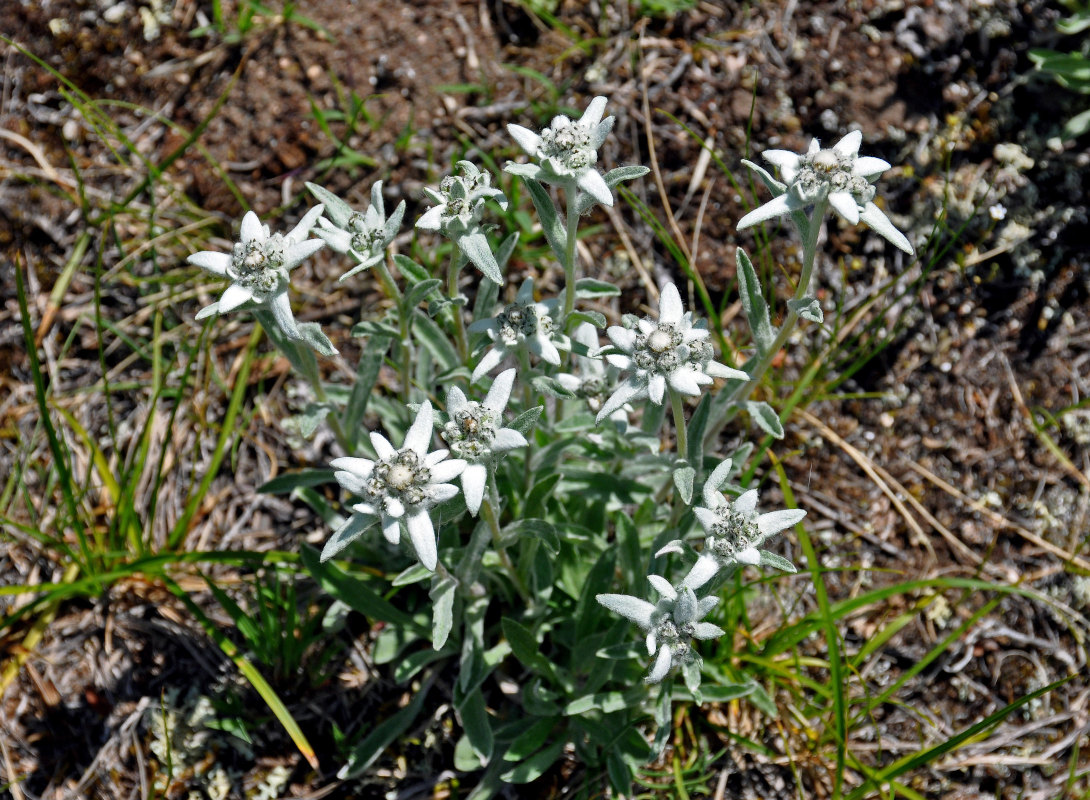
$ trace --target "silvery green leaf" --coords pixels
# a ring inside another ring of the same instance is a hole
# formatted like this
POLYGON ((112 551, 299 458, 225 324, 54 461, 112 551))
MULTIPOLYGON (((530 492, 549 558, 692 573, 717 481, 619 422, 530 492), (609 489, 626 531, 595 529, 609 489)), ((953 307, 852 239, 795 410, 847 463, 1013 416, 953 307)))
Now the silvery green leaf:
POLYGON ((350 752, 347 763, 336 773, 341 780, 346 780, 362 773, 396 740, 411 726, 421 712, 432 681, 428 681, 421 689, 416 692, 410 703, 374 727, 371 732, 350 752))
POLYGON ((650 172, 650 168, 640 165, 631 165, 614 168, 603 176, 605 181, 610 188, 614 188, 622 182, 637 179, 646 175, 650 172))
POLYGON ((317 200, 324 205, 324 212, 337 228, 344 228, 354 212, 352 208, 343 200, 323 187, 307 181, 306 187, 317 200))
POLYGON ((668 542, 664 545, 654 554, 656 558, 669 554, 682 554, 686 552, 685 543, 680 539, 676 539, 668 542))
MULTIPOLYGON (((607 189, 613 189, 622 182, 637 179, 649 173, 650 169, 643 166, 634 165, 614 168, 601 177, 607 189)), ((583 214, 597 202, 601 202, 605 198, 596 198, 591 194, 582 194, 577 205, 578 213, 583 214)))
POLYGON ((429 278, 413 286, 405 295, 405 308, 410 309, 414 308, 418 305, 430 294, 442 285, 442 280, 434 278, 429 278))
POLYGON ((697 616, 698 604, 695 594, 691 588, 683 586, 677 595, 674 607, 673 616, 676 623, 680 626, 682 626, 695 621, 697 616))
POLYGON ((408 585, 419 582, 426 579, 431 579, 435 578, 435 573, 428 569, 418 562, 416 562, 393 578, 390 585, 397 587, 408 585))
POLYGON ((728 457, 718 464, 709 476, 705 483, 703 491, 703 497, 706 507, 714 509, 719 503, 719 493, 723 485, 730 476, 733 466, 733 459, 728 457))
POLYGON ((529 180, 537 180, 541 174, 541 167, 535 164, 513 162, 509 161, 504 167, 504 172, 519 177, 529 180))
POLYGON ((707 622, 699 622, 694 625, 693 637, 700 640, 708 640, 718 638, 725 635, 725 631, 718 626, 707 622))
MULTIPOLYGON (((400 228, 406 208, 405 200, 402 200, 395 209, 393 213, 386 222, 383 230, 386 240, 393 240, 396 236, 400 228)), ((381 200, 381 192, 377 195, 381 200)))
POLYGON ((797 573, 797 568, 790 561, 783 557, 770 551, 760 550, 760 565, 772 567, 791 574, 797 573))
POLYGON ((759 165, 744 158, 741 163, 756 173, 774 196, 779 196, 785 193, 787 186, 773 177, 769 172, 759 165))
POLYGON ((682 671, 685 684, 697 705, 702 704, 703 700, 700 689, 701 681, 701 665, 699 659, 696 659, 684 665, 682 671))
POLYGON ((505 269, 506 265, 516 246, 520 237, 520 231, 515 231, 508 235, 500 244, 495 254, 497 263, 501 271, 505 269))
POLYGON ((736 260, 740 299, 758 352, 763 355, 773 343, 775 338, 770 324, 768 307, 762 292, 760 283, 752 262, 743 248, 736 249, 736 260))
POLYGON ((529 756, 540 748, 548 739, 554 727, 561 719, 557 716, 547 716, 536 720, 526 728, 511 742, 503 756, 504 761, 520 761, 529 756))
POLYGON ((385 321, 365 320, 353 326, 350 333, 354 337, 377 337, 395 340, 400 338, 400 333, 397 328, 385 321))
POLYGON ((584 714, 590 711, 601 711, 608 714, 628 708, 631 698, 632 692, 626 692, 612 691, 585 695, 570 702, 564 709, 564 713, 569 716, 576 716, 584 714))
MULTIPOLYGON (((454 769, 460 772, 469 773, 479 771, 482 766, 478 755, 473 746, 469 736, 464 733, 458 739, 455 745, 453 757, 453 763, 454 769)), ((484 794, 482 798, 490 798, 491 794, 484 794)))
POLYGON ((541 519, 519 519, 506 527, 503 532, 505 538, 510 537, 525 536, 540 541, 551 554, 555 556, 560 550, 560 540, 555 527, 550 523, 541 519))
POLYGON ((432 277, 426 268, 404 255, 400 254, 394 254, 393 259, 395 264, 398 268, 404 278, 410 283, 414 284, 432 277))
POLYGON ((373 337, 365 346, 358 365, 355 378, 344 410, 342 426, 347 433, 351 444, 354 446, 358 439, 363 418, 380 370, 393 339, 386 337, 373 337))
POLYGON ((579 299, 595 299, 620 295, 620 289, 612 284, 607 282, 588 278, 581 278, 576 281, 576 297, 579 299))
POLYGON ((318 323, 310 322, 298 324, 297 328, 300 335, 300 340, 306 343, 316 352, 321 355, 328 357, 335 356, 338 352, 329 339, 322 331, 318 323))
POLYGON ((511 422, 506 427, 517 431, 527 437, 533 429, 544 410, 544 406, 536 406, 523 412, 511 422))
POLYGON ((704 459, 704 441, 711 414, 712 400, 712 393, 704 393, 692 414, 687 424, 687 439, 689 446, 688 460, 697 467, 702 467, 704 459))
POLYGON ((556 207, 551 197, 542 184, 535 180, 525 180, 526 185, 530 192, 532 200, 538 213, 544 235, 562 265, 566 258, 565 246, 566 238, 566 233, 560 221, 556 207))
POLYGON ((306 439, 311 438, 323 420, 325 420, 329 413, 336 410, 330 403, 308 403, 303 413, 294 417, 298 424, 299 433, 306 439))
POLYGON ((460 366, 460 360, 455 349, 445 334, 433 320, 419 310, 412 314, 412 329, 415 336, 428 350, 443 369, 450 370, 460 366))
POLYGON ((777 413, 768 403, 761 401, 747 401, 744 406, 757 426, 777 439, 784 439, 784 430, 777 413))
POLYGON ((748 683, 746 684, 724 684, 716 685, 704 688, 703 691, 705 698, 708 702, 727 702, 731 700, 746 696, 752 693, 756 685, 755 683, 748 683))
POLYGON ((323 563, 339 553, 378 521, 376 518, 353 513, 331 536, 323 548, 320 559, 323 563))
POLYGON ((504 783, 519 784, 528 783, 535 780, 548 771, 561 756, 567 744, 566 739, 560 739, 546 747, 508 771, 499 776, 504 783))
POLYGON ((645 650, 641 643, 629 641, 606 647, 599 649, 596 653, 596 657, 608 660, 627 660, 633 658, 639 658, 644 656, 645 650))
POLYGON ((577 396, 571 391, 567 389, 555 378, 551 376, 539 375, 530 379, 530 383, 534 390, 540 393, 551 397, 567 399, 575 399, 577 396))
POLYGON ((822 309, 817 299, 809 296, 799 299, 790 299, 787 304, 790 310, 800 317, 820 324, 824 321, 822 309))
POLYGON ((588 309, 582 309, 584 310, 574 311, 569 315, 569 319, 578 322, 586 322, 599 329, 607 327, 607 318, 600 312, 588 309))
POLYGON ((630 620, 645 630, 651 628, 651 621, 655 606, 647 601, 627 595, 617 594, 599 594, 595 597, 599 603, 610 610, 630 620))
POLYGON ((485 766, 491 757, 493 749, 494 741, 490 720, 481 691, 477 688, 466 696, 458 707, 463 727, 473 749, 479 760, 480 766, 485 766))
POLYGON ((455 239, 459 248, 469 261, 473 263, 487 279, 495 283, 502 284, 503 278, 494 255, 489 246, 486 236, 480 232, 462 234, 455 239))
POLYGON ((673 473, 673 481, 683 502, 687 505, 691 504, 693 493, 693 485, 695 477, 695 469, 688 465, 684 465, 675 469, 673 473))

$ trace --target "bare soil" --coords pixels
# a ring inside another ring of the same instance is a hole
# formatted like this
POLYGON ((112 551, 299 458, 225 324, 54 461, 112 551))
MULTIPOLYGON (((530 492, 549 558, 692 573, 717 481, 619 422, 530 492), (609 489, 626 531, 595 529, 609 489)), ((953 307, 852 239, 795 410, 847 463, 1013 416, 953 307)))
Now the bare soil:
MULTIPOLYGON (((813 136, 832 140, 857 127, 866 151, 896 165, 881 183, 887 212, 920 251, 910 260, 867 230, 830 223, 817 283, 828 316, 839 308, 851 324, 798 337, 783 362, 784 394, 830 333, 848 343, 824 368, 834 390, 794 417, 780 456, 821 546, 833 602, 878 586, 950 575, 1020 586, 1018 593, 921 591, 849 618, 841 631, 848 654, 857 652, 895 615, 917 612, 856 678, 873 695, 903 677, 947 636, 954 642, 899 690, 850 744, 854 758, 884 764, 962 730, 1034 689, 1066 676, 1077 676, 983 738, 908 776, 907 785, 925 797, 1060 798, 1074 760, 1085 793, 1089 726, 1085 636, 1090 626, 1090 410, 1063 411, 1090 395, 1090 260, 1085 142, 1059 142, 1058 127, 1080 109, 1078 97, 1031 73, 1030 47, 1072 48, 1053 31, 1061 10, 1045 3, 1000 1, 792 0, 754 4, 704 2, 671 17, 638 19, 634 4, 561 2, 552 28, 510 1, 390 3, 340 0, 298 2, 295 20, 259 15, 250 31, 194 33, 213 19, 212 4, 201 0, 0 0, 3 33, 50 68, 6 45, 0 133, 0 475, 17 466, 16 442, 35 428, 34 397, 14 286, 17 264, 28 266, 34 320, 50 314, 47 299, 91 218, 130 192, 210 118, 197 140, 90 247, 52 321, 39 335, 55 393, 71 399, 103 379, 147 385, 147 370, 126 342, 100 342, 88 322, 96 312, 138 338, 150 335, 152 304, 167 308, 166 328, 197 336, 190 319, 204 297, 162 290, 211 230, 228 239, 245 207, 296 219, 304 181, 315 180, 359 205, 380 178, 389 204, 407 200, 409 220, 422 211, 422 191, 471 148, 514 156, 505 123, 539 124, 557 107, 581 108, 592 95, 607 94, 618 125, 602 157, 609 165, 655 162, 662 189, 650 175, 632 191, 665 224, 667 203, 709 289, 736 326, 734 251, 755 241, 734 231, 736 220, 763 196, 739 162, 773 146, 801 151, 813 136), (97 100, 119 129, 98 128, 72 107, 75 92, 97 100), (151 219, 160 232, 194 223, 193 231, 143 247, 151 219), (330 112, 352 113, 353 94, 363 103, 355 129, 330 112), (963 632, 958 626, 996 597, 999 601, 963 632), (721 158, 731 175, 701 157, 704 145, 721 158), (220 219, 209 228, 198 207, 220 219)), ((25 797, 146 797, 155 711, 168 705, 193 714, 193 691, 244 704, 258 704, 178 600, 161 586, 132 579, 87 602, 65 603, 0 703, 0 765, 25 797)), ((396 784, 404 797, 428 794, 450 771, 449 708, 361 784, 339 785, 331 721, 347 733, 394 711, 400 697, 368 662, 366 626, 357 620, 325 683, 284 682, 279 688, 321 756, 320 770, 310 768, 271 719, 248 750, 216 736, 200 744, 235 786, 253 791, 284 766, 289 796, 375 797, 396 784)), ((325 462, 333 452, 329 440, 298 442, 275 421, 296 402, 274 364, 266 364, 261 395, 230 468, 226 465, 189 536, 194 547, 296 550, 326 534, 305 508, 252 490, 279 471, 325 462)), ((821 797, 830 792, 829 764, 791 761, 802 750, 786 712, 777 728, 752 710, 730 711, 733 732, 759 740, 773 756, 758 755, 725 738, 719 797, 821 797)), ((673 259, 630 205, 622 204, 586 246, 603 275, 621 282, 632 305, 646 298, 633 255, 657 278, 682 278, 673 259)), ((302 267, 302 301, 348 354, 347 314, 380 301, 377 285, 354 297, 338 286, 332 258, 302 267)), ((14 533, 0 544, 0 585, 61 580, 57 559, 14 533)), ((188 480, 207 463, 191 420, 161 435, 191 460, 163 490, 156 531, 178 518, 188 480)), ((224 321, 200 415, 221 416, 227 400, 218 384, 234 370, 250 326, 224 321)), ((179 771, 167 797, 211 796, 208 763, 179 771)), ((781 236, 772 274, 785 298, 798 268, 798 247, 781 236)), ((93 435, 107 426, 100 402, 66 405, 93 435)), ((119 388, 112 414, 137 413, 143 392, 119 388)), ((15 658, 28 629, 25 623, 3 632, 3 659, 15 658)), ((814 596, 800 577, 794 615, 814 609, 814 596)), ((541 796, 568 791, 570 771, 546 779, 541 796)), ((514 268, 541 271, 545 289, 559 274, 538 263, 514 268)), ((802 653, 824 656, 821 639, 804 643, 802 653)), ((757 605, 773 627, 782 608, 757 605)), ((0 596, 7 612, 27 598, 0 596)))

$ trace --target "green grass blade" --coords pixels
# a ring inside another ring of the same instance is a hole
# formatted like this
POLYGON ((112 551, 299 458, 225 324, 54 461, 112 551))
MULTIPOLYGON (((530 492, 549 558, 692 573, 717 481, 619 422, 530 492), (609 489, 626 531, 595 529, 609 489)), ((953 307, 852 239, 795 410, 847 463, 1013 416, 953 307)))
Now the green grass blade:
POLYGON ((312 768, 318 770, 320 765, 312 747, 293 716, 270 685, 255 667, 239 653, 236 645, 227 638, 205 614, 186 592, 172 580, 163 576, 169 590, 182 601, 212 639, 238 668, 266 703, 312 768))

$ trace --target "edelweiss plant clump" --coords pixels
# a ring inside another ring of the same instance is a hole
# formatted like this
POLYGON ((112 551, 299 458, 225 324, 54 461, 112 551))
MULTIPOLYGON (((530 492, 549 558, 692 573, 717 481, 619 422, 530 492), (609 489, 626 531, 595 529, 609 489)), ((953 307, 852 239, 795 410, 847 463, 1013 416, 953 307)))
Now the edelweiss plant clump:
MULTIPOLYGON (((642 166, 600 166, 599 153, 613 126, 605 97, 595 97, 579 119, 557 114, 540 133, 513 123, 507 129, 531 162, 505 165, 506 180, 521 180, 540 218, 542 234, 564 278, 559 297, 537 297, 533 272, 553 268, 551 261, 521 266, 517 292, 506 264, 518 245, 517 233, 497 241, 495 213, 509 204, 494 175, 465 160, 424 197, 432 204, 415 223, 420 261, 390 251, 406 214, 404 200, 387 216, 381 182, 370 187, 370 206, 360 211, 320 185, 306 185, 318 202, 288 235, 271 234, 252 211, 243 218, 239 241, 230 254, 203 251, 188 261, 230 282, 218 301, 198 313, 198 319, 234 309, 250 309, 314 394, 297 428, 306 434, 325 420, 338 442, 328 473, 312 470, 275 486, 296 490, 333 529, 320 555, 304 549, 303 561, 325 588, 376 622, 375 663, 394 665, 392 679, 414 686, 411 703, 383 724, 383 741, 414 724, 435 684, 444 686, 461 728, 453 768, 477 774, 476 799, 541 774, 569 752, 607 777, 615 794, 629 794, 635 771, 667 746, 673 702, 764 693, 730 654, 733 643, 722 627, 719 586, 736 571, 760 566, 795 572, 791 561, 763 547, 770 537, 802 522, 805 512, 793 508, 757 513, 757 489, 732 482, 757 471, 748 443, 721 454, 718 432, 742 412, 771 437, 784 436, 779 414, 770 404, 747 399, 800 320, 822 322, 821 307, 808 293, 819 227, 829 207, 849 222, 864 222, 908 254, 913 249, 874 203, 874 180, 890 165, 858 154, 861 136, 855 131, 826 151, 815 141, 805 155, 768 151, 784 182, 751 163, 775 198, 741 219, 739 228, 787 215, 799 230, 803 246, 803 270, 782 324, 775 329, 750 258, 738 249, 739 292, 752 337, 743 369, 726 365, 713 342, 725 340, 684 307, 677 284, 663 282, 656 317, 608 319, 619 290, 580 262, 576 245, 580 220, 596 204, 612 206, 614 187, 647 174, 642 166), (341 281, 369 269, 388 296, 388 311, 360 319, 350 333, 362 338, 360 361, 331 373, 355 376, 352 383, 324 379, 313 354, 337 354, 314 323, 296 324, 289 300, 289 272, 324 246, 350 261, 341 281), (471 263, 483 275, 469 298, 462 295, 461 269, 471 263), (451 240, 444 277, 433 233, 451 240), (644 647, 636 647, 628 620, 642 630, 644 647), (326 492, 312 489, 328 475, 326 492), (685 541, 703 539, 696 553, 685 541)), ((380 754, 365 725, 341 777, 358 774, 380 754)))

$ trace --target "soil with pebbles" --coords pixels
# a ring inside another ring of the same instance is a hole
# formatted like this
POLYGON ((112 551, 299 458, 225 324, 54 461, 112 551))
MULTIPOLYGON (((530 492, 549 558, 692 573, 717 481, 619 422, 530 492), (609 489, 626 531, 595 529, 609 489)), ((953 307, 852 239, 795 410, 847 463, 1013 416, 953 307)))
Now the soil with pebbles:
MULTIPOLYGON (((797 378, 809 352, 836 334, 848 342, 822 373, 838 391, 792 419, 784 453, 791 482, 820 544, 834 602, 891 582, 944 575, 1021 583, 1025 593, 1005 595, 919 673, 913 667, 995 595, 983 592, 895 598, 878 612, 849 617, 842 629, 846 651, 857 653, 889 617, 918 611, 866 664, 852 691, 905 684, 849 744, 856 758, 881 764, 948 737, 1036 688, 1084 670, 1090 583, 1056 553, 1090 554, 1090 411, 1068 409, 1090 393, 1088 153, 1056 136, 1081 100, 1031 71, 1029 48, 1075 48, 1054 31, 1060 10, 1035 1, 792 0, 755 4, 701 2, 670 17, 638 19, 635 3, 559 3, 559 26, 549 27, 512 1, 381 3, 370 0, 309 0, 295 4, 295 20, 257 16, 245 32, 226 1, 227 29, 215 30, 211 3, 198 0, 1 0, 4 33, 46 63, 48 70, 7 45, 0 122, 0 300, 0 415, 4 431, 33 432, 33 398, 14 288, 15 265, 28 264, 36 321, 90 217, 133 190, 146 173, 141 164, 170 164, 88 252, 102 252, 102 315, 147 336, 149 298, 185 257, 177 242, 139 251, 112 273, 155 219, 157 231, 194 222, 196 206, 221 218, 216 234, 229 238, 245 204, 288 221, 302 213, 301 186, 314 179, 358 205, 381 178, 388 205, 405 199, 410 220, 425 208, 422 191, 472 148, 515 157, 504 124, 539 125, 556 107, 581 108, 592 95, 607 94, 618 124, 601 157, 608 164, 647 163, 653 148, 665 195, 710 292, 736 326, 734 251, 755 241, 733 229, 742 212, 766 198, 739 162, 769 147, 802 150, 813 135, 831 141, 858 127, 866 152, 896 165, 880 183, 887 213, 917 246, 918 259, 907 258, 866 229, 829 223, 815 285, 829 319, 839 310, 852 325, 797 335, 782 365, 785 383, 797 378), (119 128, 111 131, 74 110, 73 93, 95 99, 119 128), (178 151, 200 125, 199 146, 178 151)), ((66 603, 2 700, 3 762, 28 796, 125 796, 157 757, 152 716, 167 705, 205 759, 180 765, 168 797, 195 787, 289 785, 296 794, 329 783, 338 765, 322 756, 322 773, 311 771, 273 726, 248 749, 202 730, 198 693, 232 696, 232 671, 162 586, 125 581, 92 603, 66 603)), ((1075 746, 1089 731, 1086 681, 1078 677, 1005 720, 991 735, 907 776, 908 785, 928 797, 1060 797, 1075 746)), ((301 539, 323 535, 303 508, 251 492, 276 470, 329 459, 329 441, 298 442, 273 422, 294 401, 285 386, 253 420, 232 472, 223 471, 192 534, 194 546, 298 549, 301 539)), ((101 380, 103 365, 120 378, 148 380, 124 343, 100 344, 81 319, 94 308, 94 269, 89 262, 77 272, 43 340, 56 392, 74 393, 101 380)), ((361 715, 392 713, 397 697, 372 679, 361 629, 353 645, 335 655, 336 682, 282 687, 293 712, 322 753, 334 752, 328 720, 353 732, 361 715)), ((758 755, 732 747, 722 764, 723 789, 741 797, 817 795, 830 786, 827 766, 758 755)), ((298 270, 301 298, 348 354, 346 315, 381 299, 376 285, 354 297, 336 284, 338 264, 322 255, 298 270)), ((412 748, 409 773, 390 763, 344 797, 395 782, 422 790, 451 766, 441 713, 412 748)), ((647 297, 626 250, 609 227, 587 239, 590 269, 623 285, 630 306, 647 297)), ((0 548, 0 583, 59 580, 57 561, 16 535, 0 548)), ((656 278, 681 277, 673 259, 628 203, 603 222, 625 228, 635 254, 656 278)), ((790 236, 776 239, 773 274, 785 298, 800 255, 790 236)), ((754 717, 751 732, 775 754, 800 750, 754 717)), ((664 221, 661 194, 650 176, 631 190, 664 221)), ((87 402, 76 411, 88 431, 103 430, 105 409, 87 402)), ((200 297, 166 306, 172 325, 188 325, 200 297)), ((560 279, 557 268, 535 263, 513 267, 537 272, 546 291, 560 279)), ((143 395, 120 391, 114 412, 138 412, 143 395)), ((0 474, 16 466, 13 437, 3 434, 0 474)), ((4 632, 5 660, 18 652, 25 626, 4 632)), ((815 606, 804 580, 792 584, 800 613, 815 606)), ((245 320, 228 323, 225 342, 245 341, 245 320)), ((542 794, 565 786, 568 770, 552 776, 542 794)), ((219 396, 206 400, 203 414, 223 413, 219 396)), ((225 374, 238 349, 218 349, 225 374)), ((787 536, 785 553, 802 558, 787 536)))

